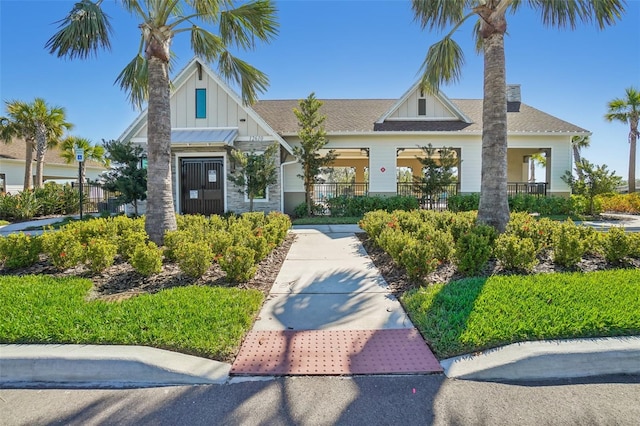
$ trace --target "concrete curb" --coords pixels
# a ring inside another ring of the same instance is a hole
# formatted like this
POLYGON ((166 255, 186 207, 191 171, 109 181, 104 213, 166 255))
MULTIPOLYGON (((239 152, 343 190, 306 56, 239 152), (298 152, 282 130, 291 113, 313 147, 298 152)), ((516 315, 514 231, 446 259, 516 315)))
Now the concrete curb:
POLYGON ((112 387, 174 385, 218 384, 227 383, 231 365, 211 360, 154 348, 137 346, 103 345, 0 345, 0 384, 5 386, 31 384, 55 384, 71 386, 103 386, 112 387))
POLYGON ((552 340, 518 343, 484 351, 478 354, 458 356, 441 361, 447 377, 460 379, 494 381, 547 380, 569 378, 579 378, 620 374, 640 374, 640 335, 629 337, 619 337, 567 340, 552 340))

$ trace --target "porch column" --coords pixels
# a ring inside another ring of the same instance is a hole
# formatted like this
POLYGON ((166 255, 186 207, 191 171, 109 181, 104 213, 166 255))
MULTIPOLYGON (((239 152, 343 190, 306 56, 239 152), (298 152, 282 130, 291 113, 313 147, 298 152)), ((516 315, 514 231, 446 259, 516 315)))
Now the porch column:
POLYGON ((397 159, 396 156, 396 148, 390 144, 385 146, 377 146, 370 151, 369 164, 369 191, 370 195, 395 195, 397 191, 396 176, 397 159))

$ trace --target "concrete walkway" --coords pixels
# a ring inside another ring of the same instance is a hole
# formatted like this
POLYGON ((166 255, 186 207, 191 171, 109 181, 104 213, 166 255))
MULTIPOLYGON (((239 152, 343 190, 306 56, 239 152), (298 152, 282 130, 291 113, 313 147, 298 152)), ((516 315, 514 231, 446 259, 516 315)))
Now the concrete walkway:
MULTIPOLYGON (((359 330, 363 331, 411 330, 413 326, 397 300, 392 296, 354 234, 360 230, 356 225, 329 225, 325 226, 295 226, 297 237, 255 325, 254 331, 284 334, 301 330, 314 330, 318 332, 359 330)), ((117 387, 226 383, 244 379, 229 379, 231 365, 148 347, 72 345, 0 345, 0 384, 4 386, 24 387, 35 386, 86 386, 117 387)), ((640 374, 640 337, 630 337, 521 343, 440 362, 447 376, 469 379, 517 381, 596 376, 611 374, 640 374)), ((628 223, 640 224, 640 220, 634 219, 628 223)), ((31 224, 18 224, 23 227, 31 224)))

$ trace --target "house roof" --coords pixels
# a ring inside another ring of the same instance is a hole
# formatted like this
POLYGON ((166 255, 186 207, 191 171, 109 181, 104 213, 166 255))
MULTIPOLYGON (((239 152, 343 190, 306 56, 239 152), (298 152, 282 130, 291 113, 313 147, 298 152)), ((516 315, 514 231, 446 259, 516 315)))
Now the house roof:
MULTIPOLYGON (((0 159, 18 160, 25 161, 25 154, 26 150, 25 141, 21 139, 13 139, 12 143, 6 144, 0 141, 0 159)), ((67 166, 74 163, 67 163, 61 156, 61 150, 57 147, 47 148, 44 158, 45 164, 55 164, 67 166)), ((87 167, 105 168, 102 164, 87 159, 86 164, 87 167)), ((35 164, 35 151, 33 159, 35 164)))
MULTIPOLYGON (((397 99, 327 99, 322 101, 321 113, 327 117, 324 123, 326 133, 388 131, 446 132, 482 133, 482 99, 449 99, 472 122, 456 121, 387 121, 376 123, 380 117, 384 115, 397 103, 397 99)), ((509 133, 590 133, 586 130, 523 103, 518 113, 510 108, 507 116, 509 133)), ((292 110, 299 107, 298 100, 264 100, 253 105, 253 109, 276 131, 281 135, 296 134, 299 129, 297 120, 292 110)))
POLYGON ((184 143, 221 143, 227 145, 232 145, 238 134, 238 128, 205 128, 207 129, 196 128, 192 129, 172 129, 171 134, 171 143, 179 144, 184 143))

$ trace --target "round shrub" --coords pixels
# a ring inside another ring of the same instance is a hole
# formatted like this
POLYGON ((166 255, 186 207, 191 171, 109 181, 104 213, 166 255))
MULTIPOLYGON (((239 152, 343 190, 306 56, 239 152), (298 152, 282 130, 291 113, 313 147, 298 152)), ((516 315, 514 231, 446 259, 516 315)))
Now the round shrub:
POLYGON ((74 231, 69 229, 64 229, 56 232, 45 232, 41 237, 43 252, 47 255, 50 262, 57 268, 61 270, 67 269, 76 266, 84 261, 85 255, 83 246, 78 239, 78 237, 74 231))
POLYGON ((173 251, 181 270, 187 275, 194 278, 199 278, 212 266, 213 254, 208 244, 204 242, 186 242, 173 251))
POLYGON ((619 227, 611 227, 604 236, 603 241, 604 256, 608 262, 615 263, 619 263, 631 253, 630 239, 623 228, 619 227))
POLYGON ((140 243, 133 249, 130 261, 131 266, 139 273, 144 276, 148 276, 162 272, 162 249, 158 248, 156 244, 152 242, 145 243, 140 243))
POLYGON ((461 236, 456 243, 455 254, 454 258, 459 271, 466 276, 472 276, 477 275, 483 270, 491 255, 492 251, 492 243, 495 236, 495 230, 491 227, 485 225, 481 225, 472 229, 472 231, 461 236))
POLYGON ((569 220, 556 227, 553 237, 553 261, 558 264, 567 267, 573 267, 579 263, 586 250, 582 237, 578 228, 573 222, 569 220))
POLYGON ((0 237, 0 263, 4 263, 4 268, 11 269, 26 267, 33 265, 38 261, 41 248, 40 239, 37 237, 33 237, 27 234, 21 232, 17 234, 10 234, 6 237, 0 237))
POLYGON ((514 235, 503 234, 496 239, 494 250, 494 254, 497 259, 504 268, 510 270, 514 270, 530 272, 538 264, 537 251, 534 243, 531 238, 521 238, 514 235))
POLYGON ((106 239, 93 239, 87 242, 85 256, 87 265, 92 272, 100 272, 113 265, 115 256, 117 253, 117 245, 106 239))
POLYGON ((254 275, 257 269, 254 264, 255 252, 249 248, 241 246, 230 246, 223 256, 218 261, 220 266, 226 274, 228 279, 233 282, 245 282, 251 279, 254 275))

